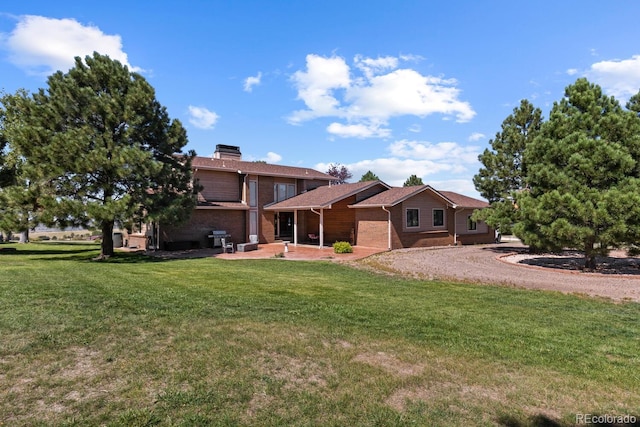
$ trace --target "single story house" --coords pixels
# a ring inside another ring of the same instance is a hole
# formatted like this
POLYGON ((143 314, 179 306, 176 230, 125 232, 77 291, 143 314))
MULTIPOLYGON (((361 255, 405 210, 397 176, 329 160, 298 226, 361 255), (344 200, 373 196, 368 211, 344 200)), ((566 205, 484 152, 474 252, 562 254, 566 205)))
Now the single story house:
POLYGON ((393 188, 381 181, 363 182, 335 185, 333 176, 308 168, 277 165, 243 160, 238 146, 217 145, 213 157, 195 157, 192 162, 194 177, 202 187, 195 210, 187 222, 178 226, 158 224, 142 227, 124 238, 129 246, 143 248, 175 249, 220 246, 219 236, 223 236, 235 243, 289 241, 294 244, 309 243, 325 246, 337 241, 347 241, 353 244, 384 249, 426 246, 493 242, 494 233, 486 224, 470 221, 472 211, 486 207, 488 203, 452 192, 438 191, 427 185, 411 187, 393 188))

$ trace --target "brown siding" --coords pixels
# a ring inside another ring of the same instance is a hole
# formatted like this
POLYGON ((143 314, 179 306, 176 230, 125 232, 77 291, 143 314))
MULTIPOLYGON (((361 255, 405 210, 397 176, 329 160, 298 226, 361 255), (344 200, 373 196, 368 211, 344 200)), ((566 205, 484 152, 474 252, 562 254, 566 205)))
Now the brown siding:
MULTIPOLYGON (((404 208, 399 205, 392 209, 392 219, 394 226, 395 234, 393 238, 393 249, 402 248, 422 247, 454 245, 454 238, 452 230, 451 230, 454 221, 452 209, 445 209, 445 225, 450 224, 451 227, 442 229, 434 229, 431 225, 432 216, 431 209, 429 209, 428 227, 422 228, 421 226, 422 231, 410 231, 405 228, 405 215, 404 208)), ((423 216, 421 211, 421 222, 423 216)))
POLYGON ((415 233, 415 232, 434 231, 447 231, 449 224, 453 224, 453 222, 449 222, 446 212, 446 205, 429 191, 424 191, 407 200, 402 203, 402 217, 401 226, 403 231, 415 233), (405 210, 411 208, 415 208, 419 209, 419 227, 415 228, 406 228, 406 215, 405 210), (444 220, 444 225, 441 227, 437 227, 433 225, 433 209, 442 209, 445 211, 444 220))
POLYGON ((354 209, 348 208, 348 205, 355 203, 355 196, 351 196, 332 205, 331 209, 324 209, 324 244, 329 245, 337 241, 344 241, 351 242, 355 228, 355 214, 354 209))
POLYGON ((245 176, 234 173, 219 171, 200 170, 195 173, 195 177, 198 179, 200 184, 203 188, 200 193, 204 200, 209 201, 241 201, 241 195, 242 180, 245 176))
POLYGON ((484 234, 488 233, 489 229, 488 225, 482 221, 478 221, 476 230, 468 230, 467 219, 469 215, 473 214, 474 209, 464 209, 459 211, 456 215, 456 229, 459 235, 466 234, 484 234))

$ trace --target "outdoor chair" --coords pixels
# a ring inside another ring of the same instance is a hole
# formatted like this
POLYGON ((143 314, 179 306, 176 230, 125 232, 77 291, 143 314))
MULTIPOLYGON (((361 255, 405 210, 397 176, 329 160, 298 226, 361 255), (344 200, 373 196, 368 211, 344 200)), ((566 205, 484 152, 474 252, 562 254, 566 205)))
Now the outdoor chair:
POLYGON ((315 243, 319 241, 319 236, 315 234, 311 233, 309 234, 308 235, 309 240, 310 239, 312 243, 315 243))
POLYGON ((221 246, 222 244, 223 253, 227 253, 230 248, 231 252, 231 253, 235 253, 234 245, 233 242, 227 241, 227 239, 225 238, 221 238, 221 246))

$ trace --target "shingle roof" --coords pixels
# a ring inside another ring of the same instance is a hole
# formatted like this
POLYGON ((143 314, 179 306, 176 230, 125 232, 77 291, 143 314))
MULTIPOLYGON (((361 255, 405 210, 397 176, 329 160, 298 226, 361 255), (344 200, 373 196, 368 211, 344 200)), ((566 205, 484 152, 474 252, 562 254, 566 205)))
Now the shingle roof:
POLYGON ((202 201, 199 200, 197 204, 196 209, 211 209, 234 210, 248 210, 249 206, 245 203, 239 202, 224 202, 202 201))
POLYGON ((230 159, 217 159, 206 157, 195 157, 192 161, 192 168, 212 170, 216 170, 260 175, 306 179, 314 179, 326 181, 334 180, 335 178, 329 175, 310 168, 277 165, 259 162, 252 162, 230 159))
POLYGON ((376 185, 388 186, 380 181, 370 181, 368 182, 348 183, 337 185, 319 187, 283 201, 265 206, 265 210, 286 210, 297 209, 326 208, 330 205, 376 185))
POLYGON ((487 202, 449 191, 438 191, 427 185, 419 185, 421 186, 401 187, 395 187, 371 197, 350 207, 357 208, 364 208, 386 206, 394 206, 409 198, 426 190, 430 190, 436 195, 444 199, 453 205, 464 208, 472 208, 476 209, 488 207, 489 205, 487 202))
POLYGON ((449 191, 440 191, 438 192, 451 201, 456 205, 460 207, 469 208, 479 209, 488 207, 489 203, 485 201, 473 198, 449 191))
POLYGON ((429 185, 420 185, 419 186, 401 187, 394 187, 351 206, 355 208, 380 207, 381 206, 393 206, 405 200, 410 197, 427 189, 434 191, 429 185))

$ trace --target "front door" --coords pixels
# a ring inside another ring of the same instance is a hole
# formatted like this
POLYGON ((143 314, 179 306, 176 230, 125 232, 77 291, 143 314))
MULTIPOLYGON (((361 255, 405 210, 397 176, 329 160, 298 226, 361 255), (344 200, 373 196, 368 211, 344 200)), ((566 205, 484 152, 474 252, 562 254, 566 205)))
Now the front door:
POLYGON ((277 212, 276 215, 276 238, 285 239, 291 239, 293 235, 293 228, 294 216, 292 212, 277 212))

